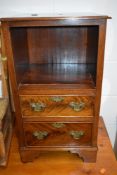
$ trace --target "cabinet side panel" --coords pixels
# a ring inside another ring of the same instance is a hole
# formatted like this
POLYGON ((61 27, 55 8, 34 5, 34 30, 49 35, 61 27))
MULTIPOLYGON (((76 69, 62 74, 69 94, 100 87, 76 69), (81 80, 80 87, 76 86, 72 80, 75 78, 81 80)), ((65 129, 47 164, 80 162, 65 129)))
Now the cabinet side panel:
POLYGON ((10 31, 11 35, 12 47, 14 59, 14 61, 16 65, 19 64, 27 64, 28 62, 28 51, 27 36, 27 30, 26 28, 22 28, 18 27, 20 28, 11 28, 10 31))
POLYGON ((100 109, 101 94, 102 86, 103 71, 104 57, 105 42, 106 30, 106 19, 105 22, 101 25, 99 27, 99 33, 98 48, 97 66, 96 82, 96 91, 95 106, 95 115, 93 127, 93 138, 92 136, 93 145, 96 145, 97 144, 97 140, 98 126, 99 115, 100 109))
POLYGON ((87 49, 86 58, 87 62, 86 60, 87 66, 87 70, 88 68, 92 76, 95 83, 96 85, 96 75, 97 59, 98 47, 98 43, 99 27, 97 26, 89 26, 87 32, 87 49), (89 64, 92 64, 92 66, 89 66, 89 64))
POLYGON ((14 28, 10 28, 11 41, 13 54, 13 59, 15 66, 16 78, 17 83, 20 83, 21 78, 24 76, 24 72, 25 73, 28 66, 29 59, 28 56, 28 50, 27 35, 27 28, 21 27, 23 28, 19 27, 16 27, 18 28, 12 27, 14 28), (19 70, 19 66, 22 65, 23 65, 23 68, 20 72, 19 70))
POLYGON ((99 27, 97 26, 89 26, 87 32, 87 63, 96 63, 97 61, 97 55, 98 43, 98 39, 99 27))
POLYGON ((24 141, 22 140, 24 139, 23 134, 24 136, 23 130, 21 115, 20 107, 19 107, 20 105, 18 92, 16 79, 16 75, 14 67, 13 54, 12 49, 11 38, 9 28, 9 24, 8 26, 7 22, 2 22, 2 28, 4 40, 5 46, 5 50, 8 61, 8 70, 11 84, 11 88, 13 93, 13 97, 15 109, 16 118, 17 122, 17 131, 19 139, 19 145, 22 146, 23 146, 24 141))

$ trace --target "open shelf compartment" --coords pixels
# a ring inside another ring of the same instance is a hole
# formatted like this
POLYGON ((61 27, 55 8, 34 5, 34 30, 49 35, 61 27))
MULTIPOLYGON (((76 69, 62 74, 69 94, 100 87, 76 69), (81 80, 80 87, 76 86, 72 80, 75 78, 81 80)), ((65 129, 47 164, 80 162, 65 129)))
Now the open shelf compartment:
POLYGON ((13 49, 13 56, 15 68, 16 75, 16 79, 18 86, 29 85, 51 85, 59 84, 66 85, 82 85, 86 88, 96 88, 96 78, 98 43, 98 33, 99 29, 98 26, 59 26, 57 27, 53 26, 49 27, 45 26, 46 27, 42 26, 38 27, 10 27, 11 38, 13 49))

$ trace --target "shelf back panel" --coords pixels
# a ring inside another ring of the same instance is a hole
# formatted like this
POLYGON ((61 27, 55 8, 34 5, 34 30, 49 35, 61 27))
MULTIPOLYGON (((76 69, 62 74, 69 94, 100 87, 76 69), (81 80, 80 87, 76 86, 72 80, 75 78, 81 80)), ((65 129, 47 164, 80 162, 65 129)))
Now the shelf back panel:
POLYGON ((96 26, 66 26, 68 27, 62 26, 64 27, 27 27, 11 28, 11 34, 13 49, 14 59, 16 64, 21 64, 25 63, 34 64, 53 64, 60 63, 65 64, 65 63, 69 64, 73 63, 96 63, 97 55, 96 57, 95 50, 97 50, 98 36, 98 27, 96 26))

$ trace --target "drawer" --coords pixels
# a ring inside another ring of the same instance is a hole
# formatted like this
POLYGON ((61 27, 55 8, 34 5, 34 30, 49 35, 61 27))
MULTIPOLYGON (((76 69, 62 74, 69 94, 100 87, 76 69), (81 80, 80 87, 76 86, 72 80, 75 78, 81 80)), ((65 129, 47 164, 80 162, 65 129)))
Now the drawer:
POLYGON ((23 117, 24 116, 62 116, 93 116, 94 114, 94 97, 92 96, 31 96, 25 95, 27 96, 20 96, 21 109, 23 117))
POLYGON ((55 146, 67 146, 69 147, 80 146, 87 145, 85 146, 91 145, 92 125, 91 123, 51 123, 38 123, 34 122, 36 123, 24 123, 25 140, 26 146, 37 146, 39 147, 44 146, 48 147, 55 146))

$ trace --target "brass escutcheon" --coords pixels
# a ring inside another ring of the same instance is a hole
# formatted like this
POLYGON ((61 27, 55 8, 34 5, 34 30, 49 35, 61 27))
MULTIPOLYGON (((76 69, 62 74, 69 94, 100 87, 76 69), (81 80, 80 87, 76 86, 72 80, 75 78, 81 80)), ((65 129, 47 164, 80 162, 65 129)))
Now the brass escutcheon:
POLYGON ((65 127, 65 124, 63 123, 52 123, 52 126, 55 128, 60 128, 65 127))
POLYGON ((50 101, 57 102, 61 102, 65 99, 63 97, 55 96, 54 96, 50 98, 52 100, 50 101))

